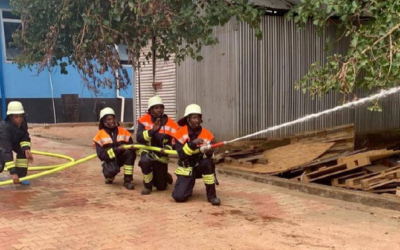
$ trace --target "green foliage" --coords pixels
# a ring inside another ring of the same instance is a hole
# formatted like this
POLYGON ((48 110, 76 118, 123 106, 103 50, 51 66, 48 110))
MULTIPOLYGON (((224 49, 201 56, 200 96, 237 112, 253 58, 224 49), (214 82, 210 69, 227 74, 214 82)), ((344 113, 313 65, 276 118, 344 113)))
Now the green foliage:
POLYGON ((389 0, 385 1, 377 0, 302 0, 301 4, 295 7, 289 12, 287 17, 294 20, 301 29, 310 20, 321 31, 328 25, 338 25, 344 35, 350 39, 350 48, 346 55, 333 55, 329 57, 325 65, 321 65, 317 62, 313 64, 309 72, 302 80, 300 85, 304 89, 309 90, 312 96, 325 94, 332 89, 347 94, 354 93, 357 88, 376 89, 385 89, 399 85, 400 69, 400 1, 389 0))
MULTIPOLYGON (((49 64, 52 66, 59 65, 62 73, 66 73, 66 67, 73 64, 81 74, 88 88, 96 92, 98 87, 112 87, 116 79, 112 79, 118 70, 121 88, 129 84, 129 79, 126 71, 120 63, 118 52, 115 48, 115 44, 127 44, 127 51, 131 65, 138 68, 142 48, 146 47, 151 41, 152 51, 156 52, 156 58, 167 60, 175 53, 177 64, 189 56, 199 61, 201 60, 200 51, 203 46, 213 45, 218 42, 213 33, 213 27, 226 24, 232 17, 247 23, 256 30, 257 37, 261 38, 261 32, 259 27, 261 11, 248 3, 248 0, 153 0, 111 0, 107 1, 91 0, 10 0, 15 13, 21 15, 22 21, 22 29, 14 34, 15 45, 22 47, 22 53, 15 59, 20 67, 31 67, 39 63, 41 70, 49 64), (112 77, 106 77, 106 72, 110 72, 112 77)), ((147 60, 151 59, 153 55, 151 51, 145 55, 147 60)))

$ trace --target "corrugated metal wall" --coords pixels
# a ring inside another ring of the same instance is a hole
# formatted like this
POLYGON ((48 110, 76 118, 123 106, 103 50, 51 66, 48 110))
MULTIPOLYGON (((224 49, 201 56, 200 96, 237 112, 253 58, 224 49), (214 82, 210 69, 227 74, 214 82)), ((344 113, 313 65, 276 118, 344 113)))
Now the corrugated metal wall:
MULTIPOLYGON (((261 26, 264 36, 262 41, 258 41, 255 37, 252 30, 244 23, 240 24, 239 40, 240 61, 239 100, 239 135, 244 135, 297 119, 306 115, 335 107, 339 104, 341 96, 337 93, 333 92, 319 99, 312 100, 309 95, 295 89, 295 84, 302 76, 306 74, 311 64, 316 61, 324 62, 327 55, 324 49, 324 42, 328 34, 335 35, 335 29, 326 30, 322 36, 318 36, 314 26, 310 24, 303 30, 299 31, 293 22, 287 21, 284 17, 276 16, 264 16, 261 26)), ((315 119, 309 122, 300 124, 271 133, 268 137, 281 137, 304 131, 316 130, 331 126, 354 122, 354 110, 348 110, 341 113, 315 119)), ((347 48, 347 42, 343 41, 332 49, 332 53, 344 53, 347 48)))
MULTIPOLYGON (((169 61, 157 60, 156 65, 156 82, 162 82, 162 89, 154 91, 153 86, 152 64, 151 60, 143 66, 138 70, 135 75, 136 99, 136 115, 138 119, 147 112, 148 99, 153 96, 157 94, 162 98, 165 105, 165 113, 170 117, 175 120, 176 118, 176 67, 173 61, 175 57, 171 57, 169 61), (139 96, 139 84, 140 86, 140 99, 139 96), (140 107, 139 104, 139 98, 140 100, 140 107)), ((147 54, 150 50, 150 47, 148 47, 142 51, 147 54)), ((147 61, 143 55, 140 60, 143 62, 147 61)))
POLYGON ((182 117, 186 106, 192 103, 197 103, 202 107, 204 126, 218 134, 218 138, 231 138, 237 135, 238 105, 237 101, 239 72, 237 68, 238 54, 237 37, 238 27, 235 21, 232 21, 223 27, 216 30, 216 35, 219 39, 220 43, 213 47, 204 48, 202 53, 204 58, 200 63, 188 58, 177 68, 177 98, 178 116, 182 117))
MULTIPOLYGON (((334 27, 325 30, 322 36, 318 36, 314 27, 310 23, 305 29, 300 31, 296 28, 294 23, 280 16, 265 16, 262 21, 263 39, 258 41, 249 27, 243 23, 236 25, 236 21, 232 21, 226 26, 215 31, 221 43, 216 46, 203 49, 204 61, 198 63, 188 60, 179 67, 177 72, 178 98, 178 113, 182 115, 185 104, 194 100, 204 107, 205 125, 210 128, 220 140, 230 139, 248 134, 311 114, 335 107, 341 103, 342 96, 336 92, 312 100, 309 95, 295 89, 295 82, 307 73, 311 64, 316 61, 325 62, 327 53, 324 49, 324 41, 328 35, 335 36, 336 32, 334 27)), ((382 102, 384 113, 372 113, 364 107, 342 111, 266 135, 270 137, 283 137, 295 133, 320 129, 354 122, 358 133, 400 128, 399 104, 400 97, 398 95, 382 102)), ((335 45, 329 53, 345 53, 348 42, 344 40, 335 45)), ((368 96, 368 91, 359 91, 359 96, 368 96)))

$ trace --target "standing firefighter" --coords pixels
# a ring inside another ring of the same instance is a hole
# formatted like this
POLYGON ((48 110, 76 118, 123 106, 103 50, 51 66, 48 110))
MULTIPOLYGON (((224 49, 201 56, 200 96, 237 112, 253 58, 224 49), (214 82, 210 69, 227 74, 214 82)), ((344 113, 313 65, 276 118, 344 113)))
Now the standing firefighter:
POLYGON ((28 131, 28 127, 26 122, 24 109, 21 103, 16 101, 8 103, 7 115, 4 121, 1 121, 0 126, 0 145, 1 149, 0 158, 0 174, 4 168, 9 170, 9 171, 12 176, 14 184, 30 185, 29 181, 25 180, 20 182, 19 179, 27 176, 28 166, 28 162, 33 160, 32 154, 30 150, 31 145, 30 138, 28 131), (15 163, 13 159, 13 150, 17 154, 15 163))
MULTIPOLYGON (((175 121, 174 121, 164 114, 164 105, 162 99, 158 96, 154 96, 148 100, 148 113, 138 120, 137 141, 142 144, 168 149, 172 149, 172 144, 173 134, 177 132, 178 126, 175 121)), ((153 185, 159 190, 164 190, 167 188, 167 184, 172 184, 172 177, 168 172, 168 163, 169 159, 167 155, 161 152, 161 153, 145 150, 139 150, 141 158, 140 157, 139 165, 142 170, 144 187, 142 191, 142 195, 147 195, 151 193, 153 185)))
POLYGON ((210 132, 201 126, 202 120, 202 114, 200 106, 196 104, 192 104, 187 106, 184 117, 178 123, 181 127, 175 135, 176 142, 175 147, 178 153, 180 159, 179 166, 175 172, 178 178, 176 182, 172 197, 178 202, 185 202, 192 195, 195 182, 197 178, 202 178, 205 184, 207 197, 208 201, 213 205, 220 205, 221 201, 216 195, 216 188, 215 165, 212 159, 213 152, 209 151, 204 153, 200 153, 200 147, 211 143, 214 137, 210 132))
POLYGON ((120 167, 124 167, 124 185, 126 189, 131 190, 135 189, 132 182, 133 178, 134 163, 136 156, 134 149, 125 149, 123 145, 133 144, 130 132, 123 128, 117 123, 115 113, 113 109, 108 107, 101 110, 100 115, 99 130, 93 140, 95 144, 98 157, 103 162, 102 166, 106 184, 112 184, 116 176, 120 171, 120 167))

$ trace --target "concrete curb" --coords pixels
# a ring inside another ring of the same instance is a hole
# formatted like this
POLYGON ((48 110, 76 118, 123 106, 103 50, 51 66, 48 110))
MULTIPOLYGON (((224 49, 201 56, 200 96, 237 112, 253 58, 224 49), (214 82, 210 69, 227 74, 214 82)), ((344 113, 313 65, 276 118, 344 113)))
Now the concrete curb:
POLYGON ((296 182, 273 176, 250 173, 222 168, 217 168, 218 173, 262 183, 270 184, 272 185, 299 191, 304 193, 321 196, 322 197, 337 199, 345 201, 357 203, 370 206, 400 211, 400 199, 395 197, 391 198, 372 193, 362 192, 354 190, 349 190, 336 187, 320 185, 320 184, 296 182))

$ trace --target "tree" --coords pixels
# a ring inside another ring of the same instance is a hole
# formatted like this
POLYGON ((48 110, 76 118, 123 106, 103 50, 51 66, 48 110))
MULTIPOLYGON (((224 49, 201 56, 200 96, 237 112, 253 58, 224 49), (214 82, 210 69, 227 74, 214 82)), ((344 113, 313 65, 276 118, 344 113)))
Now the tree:
POLYGON ((353 94, 357 88, 376 89, 385 89, 399 85, 400 69, 400 1, 362 0, 303 0, 300 4, 294 7, 288 14, 288 18, 293 19, 300 28, 310 20, 321 31, 326 25, 338 25, 342 37, 348 37, 350 41, 350 47, 346 55, 335 54, 329 57, 325 65, 313 64, 309 72, 301 81, 301 87, 309 90, 312 96, 324 94, 331 90, 336 90, 346 95, 353 94))
POLYGON ((232 17, 245 22, 255 29, 257 37, 261 38, 261 32, 259 27, 261 10, 249 4, 247 0, 106 0, 10 0, 15 13, 21 16, 22 28, 15 33, 13 37, 16 45, 22 48, 22 53, 15 59, 20 67, 31 67, 39 64, 38 71, 42 70, 48 65, 54 66, 59 65, 62 73, 67 74, 66 67, 72 65, 77 68, 88 88, 95 92, 101 87, 112 87, 118 77, 122 88, 129 84, 129 79, 126 71, 121 64, 119 54, 114 45, 122 44, 126 45, 130 63, 135 67, 139 67, 139 59, 142 48, 146 47, 150 40, 152 50, 146 56, 147 60, 163 59, 168 60, 171 54, 175 54, 177 64, 188 56, 198 60, 202 59, 200 53, 202 46, 214 45, 218 42, 213 33, 213 27, 226 24, 232 17))

